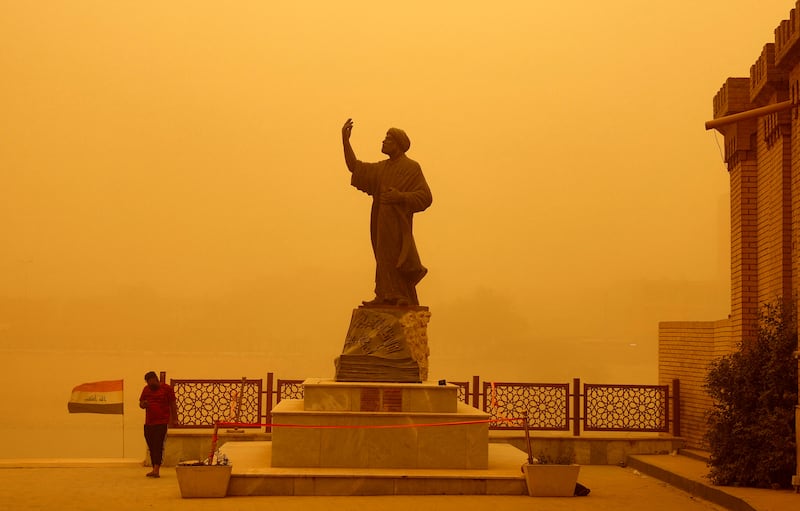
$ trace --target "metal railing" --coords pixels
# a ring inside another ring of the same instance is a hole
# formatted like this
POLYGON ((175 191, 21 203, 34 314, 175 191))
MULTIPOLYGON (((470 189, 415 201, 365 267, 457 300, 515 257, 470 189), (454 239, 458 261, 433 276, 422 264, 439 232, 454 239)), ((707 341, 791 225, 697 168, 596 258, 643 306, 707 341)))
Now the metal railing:
POLYGON ((609 385, 585 384, 583 396, 584 408, 584 431, 629 431, 652 432, 669 432, 669 386, 645 385, 609 385))
POLYGON ((523 420, 527 414, 529 429, 547 431, 570 431, 570 401, 569 384, 543 383, 483 382, 483 404, 482 409, 490 415, 492 419, 517 418, 521 421, 507 422, 498 422, 491 425, 489 429, 516 430, 524 430, 523 420))
MULTIPOLYGON (((549 431, 572 431, 573 436, 580 436, 581 432, 649 432, 670 433, 680 437, 680 382, 677 378, 669 385, 584 384, 576 377, 572 383, 489 382, 474 376, 471 382, 448 382, 458 387, 458 399, 488 413, 493 420, 516 418, 521 421, 498 421, 490 425, 491 430, 523 430, 522 419, 527 416, 530 430, 549 431)), ((266 387, 262 386, 263 380, 246 379, 236 380, 171 380, 178 402, 178 428, 211 428, 216 420, 252 424, 270 424, 272 408, 284 399, 304 399, 303 379, 277 379, 271 371, 266 378, 266 387)), ((162 382, 166 379, 162 372, 162 382)))
POLYGON ((175 393, 177 419, 176 428, 212 428, 217 421, 223 421, 250 424, 258 424, 262 416, 262 380, 250 380, 243 378, 239 380, 189 379, 173 379, 169 381, 175 393))

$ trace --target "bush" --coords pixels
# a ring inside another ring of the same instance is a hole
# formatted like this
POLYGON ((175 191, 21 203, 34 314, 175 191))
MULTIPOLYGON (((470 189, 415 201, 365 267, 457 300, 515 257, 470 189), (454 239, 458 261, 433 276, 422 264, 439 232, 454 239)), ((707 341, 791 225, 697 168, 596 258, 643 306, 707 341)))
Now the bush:
POLYGON ((711 452, 710 463, 711 467, 710 476, 714 484, 759 487, 789 487, 794 473, 796 452, 794 415, 797 402, 797 362, 794 356, 797 344, 796 308, 794 304, 780 301, 763 306, 759 319, 757 337, 744 342, 737 351, 712 363, 707 377, 706 388, 714 402, 708 421, 709 428, 706 436, 711 452))

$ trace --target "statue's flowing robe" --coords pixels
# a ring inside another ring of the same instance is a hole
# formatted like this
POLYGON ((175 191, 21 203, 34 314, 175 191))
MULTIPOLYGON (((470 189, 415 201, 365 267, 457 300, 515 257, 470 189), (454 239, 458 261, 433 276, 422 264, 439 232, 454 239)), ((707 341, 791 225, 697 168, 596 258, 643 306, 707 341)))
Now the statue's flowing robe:
POLYGON ((351 185, 373 197, 370 226, 372 245, 376 261, 375 291, 377 300, 394 302, 398 300, 406 301, 412 305, 419 305, 415 287, 428 271, 421 263, 412 232, 413 214, 424 210, 432 204, 432 196, 418 163, 403 155, 397 158, 373 163, 357 161, 352 173, 351 185), (401 192, 404 200, 397 204, 380 204, 380 194, 390 188, 394 188, 401 192))

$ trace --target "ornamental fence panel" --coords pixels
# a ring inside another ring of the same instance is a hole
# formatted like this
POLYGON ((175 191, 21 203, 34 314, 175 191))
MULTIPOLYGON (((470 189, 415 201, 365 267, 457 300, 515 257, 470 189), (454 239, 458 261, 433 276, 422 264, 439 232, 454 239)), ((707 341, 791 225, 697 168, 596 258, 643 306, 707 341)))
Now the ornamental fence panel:
POLYGON ((177 423, 172 427, 181 428, 213 428, 217 422, 229 422, 255 425, 251 426, 242 425, 243 428, 257 428, 262 414, 262 380, 249 380, 244 378, 240 380, 185 379, 173 379, 169 381, 175 393, 176 403, 177 423))
POLYGON ((645 385, 618 385, 584 384, 584 431, 618 431, 669 432, 669 386, 645 385))
POLYGON ((304 380, 298 379, 278 379, 277 381, 276 404, 285 399, 303 399, 304 395, 304 389, 303 384, 304 380))
MULTIPOLYGON (((573 436, 579 436, 581 431, 634 432, 659 432, 680 436, 680 381, 676 379, 669 385, 584 384, 582 389, 580 379, 575 378, 572 383, 482 382, 480 377, 474 375, 472 381, 447 382, 458 387, 458 399, 488 413, 493 422, 488 428, 492 430, 522 430, 527 416, 529 429, 535 431, 572 431, 573 436)), ((213 428, 216 421, 250 424, 249 428, 265 427, 265 431, 270 432, 271 411, 282 399, 304 399, 303 379, 277 379, 269 372, 266 379, 266 388, 262 388, 263 381, 259 379, 224 380, 176 379, 171 380, 178 402, 178 428, 213 428)), ((161 372, 161 380, 166 382, 166 373, 161 372)))
POLYGON ((528 417, 528 428, 532 430, 553 431, 570 431, 570 401, 569 384, 492 382, 483 382, 483 410, 489 414, 493 420, 506 419, 519 419, 511 422, 497 422, 490 425, 490 429, 501 430, 524 430, 524 419, 528 417))

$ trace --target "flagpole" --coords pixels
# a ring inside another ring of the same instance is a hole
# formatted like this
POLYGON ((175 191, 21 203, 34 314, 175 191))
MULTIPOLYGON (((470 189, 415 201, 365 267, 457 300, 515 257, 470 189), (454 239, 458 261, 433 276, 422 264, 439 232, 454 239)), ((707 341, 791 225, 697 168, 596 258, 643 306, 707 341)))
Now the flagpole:
POLYGON ((125 403, 124 381, 123 379, 122 392, 122 401, 123 405, 122 408, 123 413, 122 414, 122 458, 125 458, 125 414, 124 416, 125 408, 125 403))

